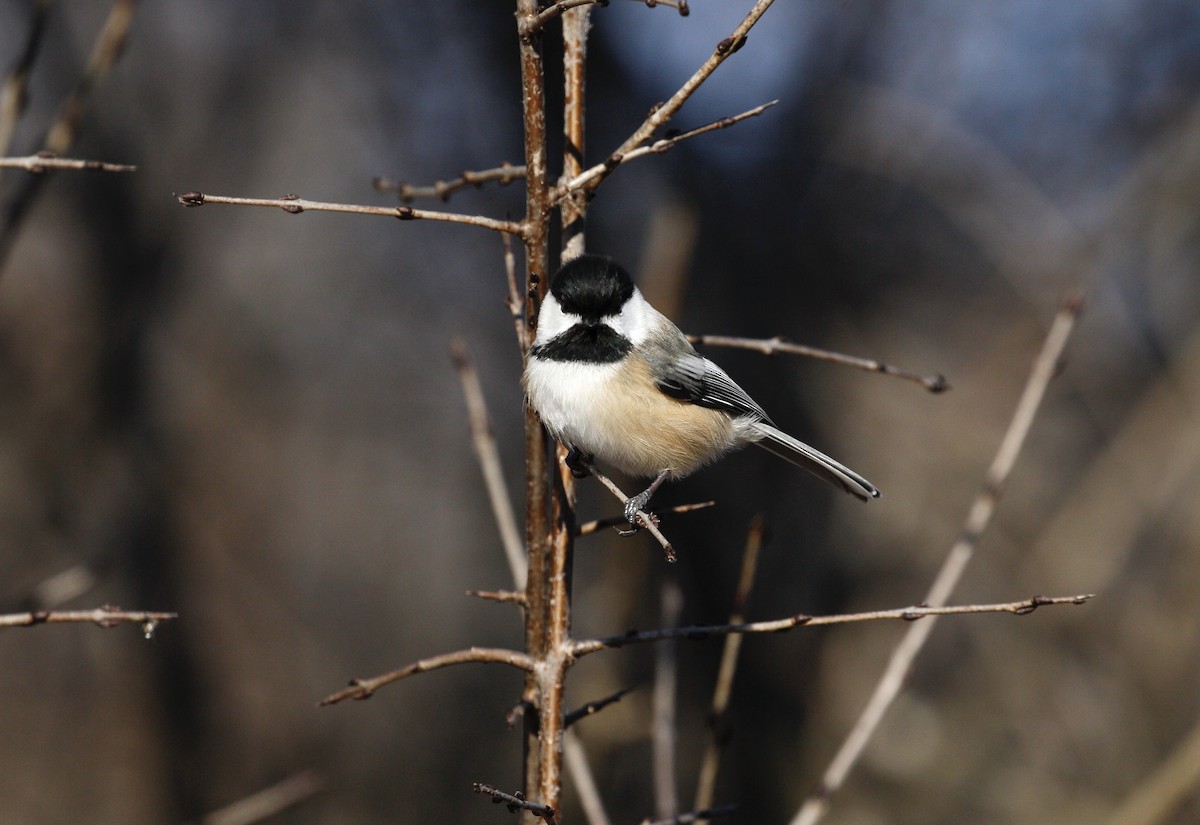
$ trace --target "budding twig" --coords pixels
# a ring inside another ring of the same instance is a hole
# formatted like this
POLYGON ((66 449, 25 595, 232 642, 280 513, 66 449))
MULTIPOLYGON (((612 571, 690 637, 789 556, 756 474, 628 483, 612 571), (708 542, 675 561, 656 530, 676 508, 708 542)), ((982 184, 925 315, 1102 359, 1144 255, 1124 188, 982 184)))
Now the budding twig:
POLYGON ((49 152, 40 152, 34 155, 19 157, 0 157, 0 168, 22 169, 33 174, 39 174, 52 169, 113 172, 132 172, 137 170, 137 166, 79 159, 60 158, 49 152))
POLYGON ((475 663, 495 663, 506 664, 530 672, 534 671, 535 663, 532 657, 514 650, 495 648, 472 647, 467 649, 439 655, 420 660, 404 667, 369 679, 352 679, 347 688, 332 694, 320 701, 319 706, 332 705, 348 699, 360 700, 370 698, 377 689, 413 675, 460 664, 475 663))
POLYGON ((941 393, 951 388, 943 374, 921 374, 895 367, 879 361, 815 348, 792 342, 781 336, 765 339, 753 339, 715 335, 688 335, 692 344, 703 346, 717 346, 753 350, 769 356, 778 353, 793 354, 845 365, 868 371, 893 376, 918 383, 933 393, 941 393))
POLYGON ((137 611, 124 611, 114 606, 105 606, 92 610, 60 611, 39 610, 22 613, 0 615, 0 628, 27 627, 42 624, 73 623, 92 623, 104 628, 111 628, 123 623, 134 623, 152 627, 159 622, 177 619, 179 614, 172 612, 137 611))
POLYGON ((575 723, 582 719, 595 714, 607 707, 621 700, 626 695, 635 689, 634 687, 627 687, 601 699, 586 704, 575 710, 566 713, 564 719, 564 726, 568 728, 575 723))
POLYGON ((656 107, 646 120, 611 155, 625 155, 648 140, 653 133, 672 118, 697 89, 728 57, 736 52, 745 44, 748 33, 772 4, 774 0, 758 0, 729 36, 718 43, 713 53, 681 87, 665 103, 656 107))
POLYGON ((523 224, 513 221, 504 221, 481 216, 414 209, 405 205, 389 207, 310 201, 291 194, 271 199, 211 195, 199 192, 188 192, 177 196, 179 203, 186 207, 197 207, 209 204, 221 204, 247 206, 275 207, 289 213, 296 214, 306 211, 318 211, 373 215, 396 218, 402 220, 429 220, 469 225, 520 236, 525 232, 523 224))
POLYGON ((556 812, 554 808, 548 805, 531 802, 519 791, 515 794, 508 794, 484 783, 474 783, 473 788, 474 792, 489 796, 494 804, 504 803, 513 814, 522 809, 527 810, 545 821, 549 825, 557 825, 556 812))
POLYGON ((690 9, 688 4, 688 0, 636 0, 634 1, 643 3, 649 8, 654 8, 658 6, 662 6, 676 9, 683 18, 690 14, 690 9))
POLYGON ((749 118, 758 116, 780 101, 776 99, 760 105, 737 115, 726 117, 694 129, 666 137, 623 153, 619 152, 612 154, 603 162, 595 165, 564 182, 555 190, 554 197, 559 200, 579 192, 589 193, 594 191, 604 179, 618 167, 630 161, 652 154, 662 154, 674 147, 677 143, 712 131, 727 128, 749 118))
POLYGON ((911 621, 933 616, 989 613, 1010 613, 1016 615, 1027 615, 1039 607, 1053 605, 1082 605, 1092 598, 1094 593, 1052 597, 1038 596, 1015 602, 945 606, 920 605, 886 610, 816 616, 801 614, 781 619, 738 624, 665 628, 648 631, 632 630, 620 635, 588 640, 575 640, 570 647, 571 654, 577 658, 603 650, 619 648, 632 644, 649 643, 677 639, 701 640, 729 634, 761 634, 785 632, 795 628, 836 625, 868 621, 894 620, 911 621))
POLYGON ((393 192, 405 203, 409 203, 418 198, 431 197, 447 202, 452 194, 468 187, 480 188, 487 183, 495 182, 504 187, 514 181, 525 177, 526 167, 522 165, 514 165, 503 161, 497 168, 477 171, 467 170, 462 172, 459 177, 448 180, 437 180, 434 184, 423 186, 396 181, 383 177, 374 178, 373 185, 376 190, 382 192, 393 192))

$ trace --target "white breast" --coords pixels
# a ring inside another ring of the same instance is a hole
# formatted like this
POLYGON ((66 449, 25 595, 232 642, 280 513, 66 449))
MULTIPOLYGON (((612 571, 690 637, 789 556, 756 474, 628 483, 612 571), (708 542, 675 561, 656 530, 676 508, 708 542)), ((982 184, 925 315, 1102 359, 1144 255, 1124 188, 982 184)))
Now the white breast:
POLYGON ((607 388, 615 376, 619 365, 555 361, 531 358, 527 366, 524 378, 525 389, 530 403, 538 413, 547 429, 560 441, 577 445, 585 451, 595 453, 598 445, 607 441, 605 430, 607 388))

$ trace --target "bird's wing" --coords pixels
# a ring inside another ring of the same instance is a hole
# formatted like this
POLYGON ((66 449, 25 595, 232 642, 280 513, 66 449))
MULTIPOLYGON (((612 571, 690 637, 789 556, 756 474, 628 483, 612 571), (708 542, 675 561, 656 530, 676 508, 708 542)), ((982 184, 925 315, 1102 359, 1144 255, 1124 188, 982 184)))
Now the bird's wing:
POLYGON ((693 352, 668 360, 669 367, 657 372, 654 377, 658 388, 667 395, 701 406, 727 411, 736 416, 749 415, 770 423, 770 419, 762 408, 715 363, 693 352))

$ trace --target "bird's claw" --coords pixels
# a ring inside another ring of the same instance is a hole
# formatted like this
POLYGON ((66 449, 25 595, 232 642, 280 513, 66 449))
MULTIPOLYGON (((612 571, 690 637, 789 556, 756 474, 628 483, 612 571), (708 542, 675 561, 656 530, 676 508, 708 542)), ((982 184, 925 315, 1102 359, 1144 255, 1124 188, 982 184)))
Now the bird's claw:
POLYGON ((631 535, 640 529, 639 514, 655 525, 660 521, 655 514, 643 511, 650 498, 645 492, 627 499, 624 508, 624 516, 631 526, 629 531, 618 531, 623 535, 631 535))

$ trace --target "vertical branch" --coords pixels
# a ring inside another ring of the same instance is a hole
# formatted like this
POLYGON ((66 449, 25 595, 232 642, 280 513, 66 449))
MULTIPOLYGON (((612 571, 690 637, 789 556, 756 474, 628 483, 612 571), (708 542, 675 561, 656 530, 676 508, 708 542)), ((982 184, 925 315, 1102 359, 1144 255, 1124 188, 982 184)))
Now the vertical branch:
POLYGON ((43 41, 43 36, 50 6, 50 0, 37 0, 34 6, 29 29, 24 46, 13 68, 0 87, 0 156, 8 155, 16 125, 24 110, 27 103, 29 77, 32 67, 43 41))
POLYGON ((44 148, 55 154, 64 154, 74 144, 89 98, 96 85, 110 70, 124 49, 136 7, 136 0, 116 0, 96 40, 84 74, 64 106, 60 116, 47 135, 44 148))
MULTIPOLYGON (((548 496, 550 469, 546 435, 535 413, 527 406, 525 416, 526 478, 528 567, 525 620, 526 651, 538 664, 526 678, 524 697, 537 711, 524 716, 524 785, 526 797, 557 809, 560 805, 563 726, 563 690, 566 662, 561 652, 569 616, 568 591, 570 531, 565 529, 561 518, 550 519, 548 496)), ((517 0, 517 17, 524 125, 527 205, 523 231, 526 266, 525 315, 529 340, 536 328, 541 302, 547 289, 550 206, 547 166, 545 75, 540 28, 537 24, 538 0, 517 0)))
MULTIPOLYGON (((739 633, 726 636, 709 716, 711 736, 702 759, 693 810, 704 810, 712 806, 722 748, 727 735, 727 722, 726 715, 731 695, 743 636, 739 633)), ((765 530, 762 515, 757 515, 751 523, 744 551, 742 568, 729 621, 731 625, 742 624, 745 620, 746 609, 752 589, 765 530)))
MULTIPOLYGON (((652 725, 653 779, 656 815, 658 819, 670 819, 678 813, 678 795, 676 777, 676 705, 678 678, 677 661, 677 645, 674 640, 658 646, 655 668, 654 692, 652 697, 653 715, 652 725)), ((683 600, 682 591, 677 581, 670 579, 661 587, 661 627, 675 627, 679 625, 683 600)))
MULTIPOLYGON (((566 10, 562 17, 564 64, 564 138, 562 179, 569 180, 580 174, 584 167, 586 104, 585 98, 586 80, 587 37, 590 26, 591 5, 566 10)), ((586 203, 582 197, 571 197, 562 202, 563 259, 574 258, 585 251, 584 227, 586 203)))

